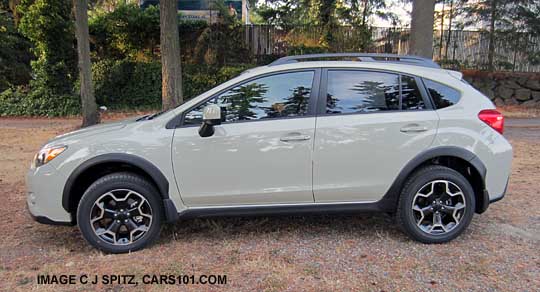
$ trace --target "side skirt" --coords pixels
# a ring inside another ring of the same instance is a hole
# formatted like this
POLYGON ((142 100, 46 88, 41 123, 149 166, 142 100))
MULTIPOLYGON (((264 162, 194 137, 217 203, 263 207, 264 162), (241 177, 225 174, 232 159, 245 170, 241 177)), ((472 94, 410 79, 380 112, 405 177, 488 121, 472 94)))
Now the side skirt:
POLYGON ((294 204, 258 205, 233 206, 199 207, 194 207, 186 209, 179 213, 179 219, 206 218, 209 217, 234 216, 269 216, 292 215, 336 214, 342 215, 360 213, 373 213, 390 212, 390 209, 378 202, 354 202, 332 203, 316 203, 294 204))

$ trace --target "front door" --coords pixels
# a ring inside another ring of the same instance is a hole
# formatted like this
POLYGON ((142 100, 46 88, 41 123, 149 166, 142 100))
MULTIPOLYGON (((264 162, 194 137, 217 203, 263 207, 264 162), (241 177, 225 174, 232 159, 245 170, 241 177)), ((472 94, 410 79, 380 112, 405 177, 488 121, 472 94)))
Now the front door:
POLYGON ((313 80, 319 75, 317 70, 306 70, 280 73, 247 80, 205 101, 185 112, 182 125, 175 130, 172 151, 173 165, 178 187, 184 203, 188 206, 220 206, 277 204, 313 202, 312 183, 312 153, 315 125, 314 109, 317 90, 313 88, 313 80), (218 104, 222 110, 222 124, 215 127, 215 132, 212 136, 203 138, 198 135, 198 128, 202 121, 202 109, 210 103, 218 104))

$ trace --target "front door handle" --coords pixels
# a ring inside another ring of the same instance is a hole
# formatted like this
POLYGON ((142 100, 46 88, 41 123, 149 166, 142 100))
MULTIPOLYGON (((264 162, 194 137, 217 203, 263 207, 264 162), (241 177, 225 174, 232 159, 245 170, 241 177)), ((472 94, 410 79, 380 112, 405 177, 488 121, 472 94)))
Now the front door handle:
POLYGON ((401 128, 400 131, 406 133, 413 133, 424 132, 428 130, 428 128, 424 126, 421 126, 417 124, 409 124, 411 125, 407 125, 401 128))
POLYGON ((299 133, 290 133, 280 138, 280 141, 284 142, 301 141, 312 139, 310 135, 306 135, 299 133))

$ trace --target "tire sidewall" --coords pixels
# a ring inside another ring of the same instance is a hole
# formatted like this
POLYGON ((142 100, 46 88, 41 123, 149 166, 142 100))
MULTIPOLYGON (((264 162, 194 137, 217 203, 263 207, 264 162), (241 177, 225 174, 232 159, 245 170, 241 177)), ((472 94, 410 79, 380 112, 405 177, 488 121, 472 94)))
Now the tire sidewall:
POLYGON ((460 235, 467 227, 470 223, 474 215, 475 207, 475 203, 474 192, 469 182, 459 173, 451 169, 442 167, 435 170, 420 172, 412 178, 403 191, 402 196, 402 201, 400 205, 401 220, 406 231, 414 238, 425 243, 441 243, 449 241, 460 235), (412 208, 413 199, 419 190, 428 183, 435 180, 447 180, 457 185, 463 193, 466 201, 465 211, 462 219, 456 227, 449 232, 438 235, 429 234, 421 230, 416 224, 412 208))
POLYGON ((141 178, 129 175, 114 175, 114 174, 102 178, 90 186, 84 194, 79 204, 77 212, 77 222, 83 236, 91 245, 107 253, 122 253, 139 250, 145 247, 154 241, 159 236, 163 214, 157 191, 149 184, 141 178), (95 233, 90 223, 90 214, 96 200, 104 194, 115 189, 127 189, 135 191, 144 197, 149 203, 152 210, 152 223, 147 233, 133 243, 126 245, 113 245, 100 239, 95 233))

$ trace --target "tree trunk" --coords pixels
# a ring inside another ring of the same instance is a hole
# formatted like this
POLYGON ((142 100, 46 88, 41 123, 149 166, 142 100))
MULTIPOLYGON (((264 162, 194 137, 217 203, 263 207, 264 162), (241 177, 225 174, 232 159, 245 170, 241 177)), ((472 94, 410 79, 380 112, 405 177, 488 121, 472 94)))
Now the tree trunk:
POLYGON ((366 26, 367 20, 369 9, 369 0, 364 0, 362 17, 362 21, 361 26, 364 27, 366 26))
POLYGON ((411 25, 410 46, 409 54, 423 57, 431 59, 433 55, 433 34, 434 16, 435 0, 414 0, 413 4, 411 25))
POLYGON ((160 0, 160 32, 162 71, 162 109, 167 110, 176 106, 181 103, 183 99, 182 92, 182 79, 181 70, 180 49, 178 25, 177 4, 177 0, 160 0))
POLYGON ((488 57, 488 68, 489 72, 494 70, 494 66, 495 42, 495 24, 496 22, 498 5, 497 0, 492 0, 491 3, 491 10, 489 32, 489 36, 488 57))
POLYGON ((88 4, 87 0, 73 0, 74 5, 78 58, 78 62, 80 81, 80 91, 82 110, 82 115, 83 119, 82 123, 82 127, 90 126, 99 123, 99 119, 92 81, 89 41, 88 19, 87 10, 88 4))
POLYGON ((449 26, 447 34, 446 46, 445 49, 444 59, 448 59, 448 51, 451 40, 452 28, 452 24, 454 13, 454 8, 453 3, 454 5, 454 0, 450 0, 450 7, 449 22, 449 26))
POLYGON ((441 19, 440 30, 439 50, 439 52, 438 57, 440 61, 442 58, 442 54, 444 35, 444 26, 445 8, 445 1, 443 0, 442 3, 441 19))
POLYGON ((17 7, 19 4, 21 0, 9 0, 8 3, 8 7, 11 11, 13 15, 13 19, 14 21, 15 27, 19 27, 18 26, 21 16, 18 12, 17 7))

